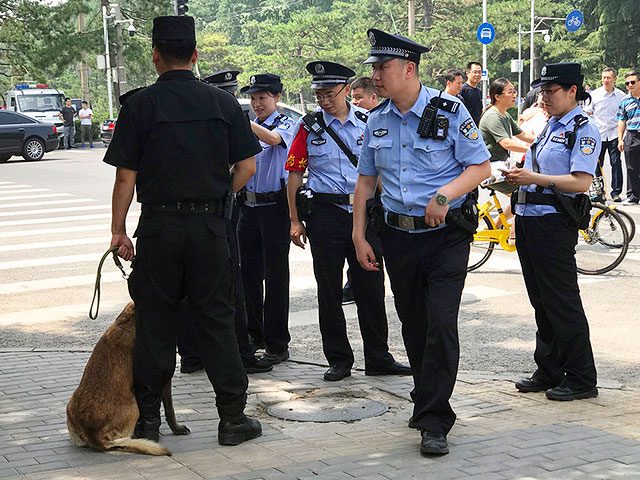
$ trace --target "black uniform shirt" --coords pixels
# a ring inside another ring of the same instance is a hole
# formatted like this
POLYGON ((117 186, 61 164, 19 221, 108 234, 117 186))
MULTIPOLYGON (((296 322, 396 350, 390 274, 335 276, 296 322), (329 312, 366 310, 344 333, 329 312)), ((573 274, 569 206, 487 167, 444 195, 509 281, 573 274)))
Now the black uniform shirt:
POLYGON ((66 105, 59 111, 62 116, 65 122, 69 124, 73 124, 74 120, 74 116, 76 113, 74 106, 68 107, 66 105))
POLYGON ((477 87, 471 87, 468 83, 464 83, 460 93, 460 95, 463 99, 464 103, 476 125, 478 125, 481 117, 483 108, 482 101, 482 91, 477 87))
POLYGON ((132 95, 125 103, 120 112, 112 140, 104 159, 106 163, 137 171, 136 188, 138 202, 154 204, 187 200, 203 201, 222 198, 231 188, 229 165, 260 153, 261 148, 237 100, 226 92, 198 81, 190 70, 174 70, 162 74, 156 83, 132 95))

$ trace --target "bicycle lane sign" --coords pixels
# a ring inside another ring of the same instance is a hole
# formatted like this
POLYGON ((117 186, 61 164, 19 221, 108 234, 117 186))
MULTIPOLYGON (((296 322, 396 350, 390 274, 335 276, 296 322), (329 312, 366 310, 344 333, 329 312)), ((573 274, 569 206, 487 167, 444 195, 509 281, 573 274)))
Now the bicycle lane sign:
POLYGON ((578 10, 574 10, 567 15, 565 23, 567 30, 571 32, 577 31, 582 25, 584 21, 584 18, 582 12, 578 10))

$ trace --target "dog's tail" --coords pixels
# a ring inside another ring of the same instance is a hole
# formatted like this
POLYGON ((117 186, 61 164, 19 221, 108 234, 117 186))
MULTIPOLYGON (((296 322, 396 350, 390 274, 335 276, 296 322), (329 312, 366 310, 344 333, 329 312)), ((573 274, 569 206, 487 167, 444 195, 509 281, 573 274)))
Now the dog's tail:
POLYGON ((145 439, 120 438, 105 443, 104 447, 107 450, 118 450, 123 452, 136 453, 161 456, 162 455, 171 456, 171 452, 165 447, 153 441, 145 439))

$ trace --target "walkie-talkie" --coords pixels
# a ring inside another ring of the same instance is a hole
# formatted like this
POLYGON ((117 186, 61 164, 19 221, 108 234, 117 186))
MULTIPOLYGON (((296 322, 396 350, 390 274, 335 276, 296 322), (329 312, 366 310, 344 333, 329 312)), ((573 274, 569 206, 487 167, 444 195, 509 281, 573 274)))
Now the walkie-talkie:
POLYGON ((434 122, 436 118, 437 110, 432 104, 428 104, 423 111, 417 131, 421 138, 430 138, 433 134, 433 130, 434 122))

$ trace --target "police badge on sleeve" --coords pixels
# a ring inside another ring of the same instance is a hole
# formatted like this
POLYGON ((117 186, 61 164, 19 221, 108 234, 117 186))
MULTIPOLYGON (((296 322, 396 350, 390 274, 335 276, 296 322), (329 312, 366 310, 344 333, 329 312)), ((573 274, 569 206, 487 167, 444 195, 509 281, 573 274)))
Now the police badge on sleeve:
POLYGON ((459 130, 462 135, 469 140, 473 141, 477 141, 479 137, 479 133, 477 127, 474 122, 472 118, 469 118, 460 124, 459 130))
POLYGON ((595 138, 591 137, 584 137, 580 139, 580 150, 583 154, 588 155, 593 154, 596 149, 596 145, 597 143, 595 138))

